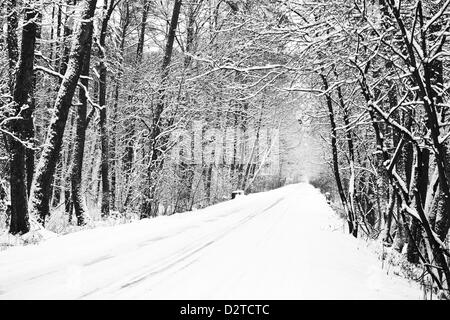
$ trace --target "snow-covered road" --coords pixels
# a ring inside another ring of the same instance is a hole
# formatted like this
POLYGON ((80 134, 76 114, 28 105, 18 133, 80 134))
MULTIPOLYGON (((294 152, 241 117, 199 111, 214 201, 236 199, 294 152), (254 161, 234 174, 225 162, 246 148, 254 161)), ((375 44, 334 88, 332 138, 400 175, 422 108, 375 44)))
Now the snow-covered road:
POLYGON ((111 227, 103 227, 74 233, 45 241, 38 245, 14 248, 0 252, 0 299, 180 299, 420 299, 420 292, 417 286, 401 278, 386 274, 381 268, 381 263, 361 242, 343 233, 342 225, 319 192, 308 184, 298 184, 263 193, 245 196, 201 210, 111 227))

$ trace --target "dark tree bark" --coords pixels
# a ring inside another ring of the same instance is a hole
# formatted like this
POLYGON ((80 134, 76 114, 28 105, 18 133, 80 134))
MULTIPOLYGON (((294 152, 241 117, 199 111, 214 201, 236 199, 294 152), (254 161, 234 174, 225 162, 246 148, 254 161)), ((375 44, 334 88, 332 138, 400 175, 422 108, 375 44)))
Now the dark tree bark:
POLYGON ((397 206, 397 220, 396 218, 397 224, 396 233, 393 242, 393 247, 397 252, 402 253, 402 252, 407 240, 407 234, 405 226, 407 226, 407 221, 406 223, 405 218, 401 213, 401 202, 402 204, 401 196, 397 194, 396 198, 397 206))
POLYGON ((148 14, 150 6, 150 1, 148 0, 144 0, 143 5, 143 6, 140 30, 139 34, 139 38, 137 46, 136 57, 138 62, 140 62, 142 58, 145 39, 145 36, 147 21, 148 14))
POLYGON ((161 115, 165 105, 165 85, 169 74, 169 70, 168 68, 170 64, 172 56, 173 46, 175 39, 175 35, 178 23, 182 0, 175 0, 174 6, 167 39, 163 60, 161 68, 162 75, 161 79, 162 84, 159 93, 159 97, 156 110, 153 121, 153 125, 155 130, 153 131, 152 138, 156 137, 161 131, 160 121, 161 115))
MULTIPOLYGON (((69 10, 70 6, 75 4, 76 0, 63 0, 59 3, 58 24, 58 30, 57 30, 60 40, 60 46, 56 61, 59 63, 58 70, 61 75, 64 75, 66 71, 70 53, 70 43, 69 38, 73 32, 73 24, 74 14, 73 10, 69 10), (63 18, 62 7, 64 7, 61 2, 64 2, 66 10, 63 18)), ((63 159, 58 159, 57 167, 62 169, 56 171, 53 178, 52 189, 53 196, 52 203, 53 206, 57 206, 61 203, 62 194, 64 193, 65 200, 69 200, 71 195, 67 196, 70 191, 70 189, 65 188, 66 184, 66 172, 63 171, 65 164, 63 159)), ((61 84, 63 78, 59 78, 59 83, 61 84)), ((65 203, 65 207, 69 209, 68 203, 65 203)), ((70 163, 70 159, 69 161, 66 163, 70 163)))
MULTIPOLYGON (((211 205, 211 197, 212 177, 213 165, 212 163, 204 170, 203 174, 205 182, 205 197, 207 200, 207 204, 208 206, 211 205)), ((211 159, 214 159, 215 154, 214 149, 211 154, 211 159)))
POLYGON ((392 245, 393 240, 391 236, 391 230, 393 214, 395 205, 396 195, 395 190, 390 191, 388 206, 386 210, 384 211, 383 222, 384 222, 383 229, 381 234, 381 238, 384 244, 392 245))
MULTIPOLYGON (((333 170, 337 187, 342 204, 347 215, 347 220, 349 229, 349 233, 356 237, 358 234, 358 230, 357 225, 354 214, 349 206, 347 198, 345 194, 340 175, 339 166, 338 152, 337 145, 337 132, 335 120, 334 116, 333 103, 331 98, 329 94, 326 94, 326 101, 328 109, 330 123, 331 129, 331 141, 333 161, 333 170)), ((321 74, 321 78, 324 86, 324 91, 327 91, 329 88, 327 77, 321 74)))
MULTIPOLYGON (((61 48, 61 53, 59 61, 59 74, 65 74, 67 67, 69 58, 70 50, 70 43, 67 39, 73 34, 73 12, 66 12, 65 23, 61 25, 63 30, 61 48)), ((76 0, 66 0, 67 6, 76 4, 76 0)), ((59 16, 59 23, 61 23, 62 16, 59 16)), ((60 9, 61 10, 61 6, 60 9)))
POLYGON ((188 53, 187 54, 184 59, 184 66, 187 70, 191 62, 191 56, 188 54, 192 53, 194 45, 195 28, 195 22, 196 14, 202 2, 200 0, 198 4, 190 3, 189 6, 187 16, 188 22, 187 20, 186 40, 185 53, 188 53))
POLYGON ((72 141, 76 139, 74 130, 75 128, 75 116, 73 113, 70 117, 70 121, 68 129, 70 131, 69 140, 67 144, 66 159, 62 159, 65 161, 64 170, 61 175, 62 179, 62 189, 64 193, 64 202, 65 214, 69 217, 71 217, 73 212, 73 205, 71 189, 71 176, 72 168, 74 160, 73 159, 73 155, 74 145, 72 141))
POLYGON ((108 24, 113 11, 115 7, 115 0, 110 0, 109 4, 108 6, 108 1, 104 1, 104 14, 101 27, 99 41, 99 55, 100 61, 97 66, 99 74, 99 89, 98 96, 100 108, 100 121, 101 153, 101 168, 102 190, 102 197, 101 212, 103 217, 109 216, 110 210, 110 194, 109 171, 109 141, 107 125, 107 104, 106 100, 107 88, 107 67, 105 62, 106 56, 105 48, 108 24))
POLYGON ((49 204, 51 193, 51 186, 55 168, 61 150, 62 140, 64 130, 72 100, 81 72, 83 59, 87 48, 92 39, 92 34, 93 24, 92 20, 97 2, 96 0, 84 0, 81 15, 80 24, 77 29, 71 51, 66 73, 61 83, 54 107, 54 115, 51 120, 48 130, 46 142, 44 147, 38 164, 30 198, 30 212, 35 215, 39 215, 39 220, 41 224, 45 224, 45 219, 49 214, 49 204))
POLYGON ((14 86, 15 75, 14 74, 19 52, 18 45, 17 33, 18 25, 18 15, 17 0, 8 0, 6 4, 7 15, 7 47, 8 51, 9 73, 9 85, 11 93, 13 94, 14 86))
MULTIPOLYGON (((63 0, 58 0, 57 3, 58 8, 57 13, 56 30, 56 34, 55 38, 58 40, 60 39, 61 35, 62 15, 62 5, 61 1, 63 0)), ((58 69, 59 68, 58 63, 60 60, 59 58, 60 54, 59 49, 60 49, 58 44, 55 44, 55 49, 54 47, 55 53, 55 58, 54 69, 58 69)))
POLYGON ((117 121, 119 94, 119 87, 118 82, 120 81, 116 79, 115 83, 116 82, 114 90, 114 98, 112 114, 112 126, 111 145, 109 151, 110 151, 111 167, 111 174, 110 197, 110 205, 112 210, 116 210, 116 204, 117 200, 116 195, 116 188, 117 182, 116 178, 117 160, 116 150, 117 140, 117 136, 116 131, 118 130, 117 121))
POLYGON ((239 7, 238 4, 231 0, 227 0, 224 2, 226 2, 234 13, 238 12, 239 11, 239 7))
POLYGON ((101 169, 102 191, 102 197, 101 212, 103 217, 109 216, 110 209, 109 205, 110 199, 109 169, 109 142, 107 126, 107 120, 106 97, 106 68, 100 68, 100 82, 99 103, 101 107, 100 114, 101 157, 101 169))
MULTIPOLYGON (((350 174, 348 190, 348 202, 349 208, 352 214, 354 219, 356 219, 355 198, 355 186, 356 182, 355 161, 355 155, 353 139, 353 133, 352 129, 350 125, 350 117, 348 108, 345 104, 343 95, 342 90, 340 86, 338 86, 336 91, 338 96, 339 104, 343 112, 343 119, 345 127, 346 135, 348 150, 348 155, 350 170, 350 174)), ((337 80, 338 74, 335 68, 334 73, 337 80)), ((334 127, 334 135, 338 134, 337 133, 334 127)))
MULTIPOLYGON (((71 184, 73 204, 78 227, 86 224, 85 217, 87 210, 84 202, 82 188, 82 176, 83 160, 85 145, 87 125, 87 99, 86 92, 83 88, 79 88, 79 104, 76 111, 76 128, 74 144, 73 159, 71 178, 71 184)), ((84 56, 81 74, 83 77, 80 82, 87 90, 89 85, 89 81, 88 79, 90 66, 91 48, 91 43, 88 43, 84 56)))
POLYGON ((22 33, 22 38, 18 66, 16 73, 13 95, 15 106, 15 118, 11 123, 11 131, 14 136, 10 138, 9 144, 10 150, 10 177, 11 199, 11 214, 10 233, 15 234, 28 232, 30 228, 27 202, 28 200, 26 173, 26 147, 23 143, 28 143, 26 134, 32 113, 31 109, 34 73, 34 53, 37 27, 36 20, 38 13, 33 7, 25 6, 25 21, 22 33))

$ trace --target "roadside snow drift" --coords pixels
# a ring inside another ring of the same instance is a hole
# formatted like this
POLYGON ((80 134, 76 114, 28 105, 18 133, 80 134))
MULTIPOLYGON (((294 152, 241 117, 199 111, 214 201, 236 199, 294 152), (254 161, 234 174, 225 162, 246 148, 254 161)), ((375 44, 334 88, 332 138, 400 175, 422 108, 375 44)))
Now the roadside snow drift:
POLYGON ((268 192, 240 197, 202 210, 141 221, 129 224, 88 230, 50 239, 39 244, 13 248, 0 252, 0 299, 255 299, 420 299, 418 286, 396 276, 386 275, 375 255, 366 248, 363 243, 342 232, 342 223, 326 203, 325 197, 310 185, 299 183, 268 192))

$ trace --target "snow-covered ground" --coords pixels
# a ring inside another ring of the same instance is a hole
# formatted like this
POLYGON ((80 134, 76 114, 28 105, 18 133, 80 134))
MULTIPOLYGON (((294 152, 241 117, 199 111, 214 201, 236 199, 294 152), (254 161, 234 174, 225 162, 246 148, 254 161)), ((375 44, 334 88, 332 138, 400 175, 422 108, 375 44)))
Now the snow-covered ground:
POLYGON ((387 275, 381 268, 381 263, 363 242, 342 233, 342 223, 328 206, 323 196, 309 184, 296 184, 268 192, 244 196, 201 210, 111 227, 103 227, 74 233, 45 241, 39 244, 13 248, 0 252, 0 299, 180 299, 420 299, 421 294, 417 285, 397 276, 387 275))

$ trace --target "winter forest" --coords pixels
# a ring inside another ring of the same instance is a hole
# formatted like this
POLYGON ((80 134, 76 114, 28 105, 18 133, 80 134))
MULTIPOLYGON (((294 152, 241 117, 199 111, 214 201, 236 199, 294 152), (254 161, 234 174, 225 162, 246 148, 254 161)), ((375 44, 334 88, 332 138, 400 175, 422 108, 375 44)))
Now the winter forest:
POLYGON ((230 200, 233 192, 249 194, 265 192, 296 183, 310 183, 326 196, 332 209, 344 219, 346 236, 379 242, 383 248, 404 256, 406 268, 420 268, 435 292, 450 298, 450 254, 449 247, 450 205, 450 0, 35 0, 0 0, 0 234, 23 244, 37 242, 48 232, 60 235, 147 219, 149 224, 158 216, 195 215, 198 210, 230 200))

